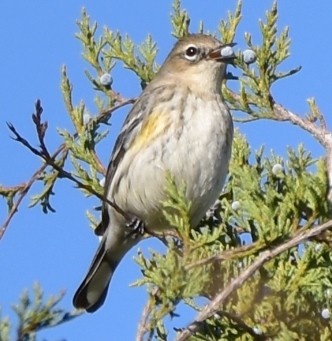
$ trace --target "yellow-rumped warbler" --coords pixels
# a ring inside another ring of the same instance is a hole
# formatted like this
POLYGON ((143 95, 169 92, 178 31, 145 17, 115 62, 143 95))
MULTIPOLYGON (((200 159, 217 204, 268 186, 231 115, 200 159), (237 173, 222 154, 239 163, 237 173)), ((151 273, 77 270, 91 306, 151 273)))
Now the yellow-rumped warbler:
POLYGON ((233 136, 233 125, 230 113, 221 95, 221 82, 225 78, 226 64, 234 61, 234 54, 229 53, 229 45, 223 45, 213 37, 201 34, 193 34, 179 40, 154 78, 143 91, 128 115, 116 142, 108 169, 105 184, 105 196, 127 214, 125 216, 106 202, 103 203, 102 220, 96 231, 103 236, 96 254, 85 278, 76 293, 73 300, 74 306, 92 312, 96 310, 104 303, 110 281, 115 269, 126 252, 142 238, 139 232, 134 233, 127 216, 133 217, 142 222, 148 231, 160 231, 170 228, 163 215, 161 202, 165 199, 165 177, 168 171, 178 184, 184 183, 186 187, 186 195, 191 204, 190 218, 193 228, 197 225, 220 194, 227 174, 233 136))

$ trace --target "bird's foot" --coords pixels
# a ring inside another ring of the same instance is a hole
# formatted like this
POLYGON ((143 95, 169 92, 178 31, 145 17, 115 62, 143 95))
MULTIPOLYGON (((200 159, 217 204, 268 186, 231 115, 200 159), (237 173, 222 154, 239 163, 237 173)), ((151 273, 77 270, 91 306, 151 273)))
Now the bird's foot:
POLYGON ((134 239, 138 238, 138 237, 143 235, 145 232, 146 227, 144 222, 141 220, 136 216, 132 214, 129 214, 128 220, 125 225, 128 230, 128 236, 129 236, 134 239))

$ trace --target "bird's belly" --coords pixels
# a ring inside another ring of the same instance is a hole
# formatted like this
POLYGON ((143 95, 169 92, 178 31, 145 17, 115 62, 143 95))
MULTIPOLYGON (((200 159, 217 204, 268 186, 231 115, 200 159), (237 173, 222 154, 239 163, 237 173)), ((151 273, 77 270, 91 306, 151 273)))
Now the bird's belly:
POLYGON ((185 185, 187 198, 191 203, 190 219, 193 226, 197 225, 206 212, 219 196, 226 177, 230 157, 232 137, 233 132, 231 119, 227 111, 222 113, 218 111, 208 109, 187 117, 191 122, 182 122, 182 129, 172 134, 168 131, 161 140, 156 140, 139 152, 139 156, 131 158, 128 174, 121 179, 118 190, 121 195, 114 196, 116 202, 124 209, 137 216, 154 229, 164 228, 167 224, 162 213, 162 203, 165 199, 165 177, 169 173, 178 186, 185 185))

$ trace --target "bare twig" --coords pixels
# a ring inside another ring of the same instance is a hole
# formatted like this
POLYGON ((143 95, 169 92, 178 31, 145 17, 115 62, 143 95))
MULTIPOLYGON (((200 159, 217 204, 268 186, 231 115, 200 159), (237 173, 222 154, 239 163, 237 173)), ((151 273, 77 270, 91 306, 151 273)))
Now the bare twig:
POLYGON ((101 123, 104 122, 106 116, 107 119, 114 111, 115 111, 127 105, 132 104, 136 102, 137 98, 132 98, 128 99, 121 99, 123 100, 109 109, 107 109, 99 113, 97 117, 95 118, 97 123, 101 123))
POLYGON ((151 299, 149 299, 143 310, 141 318, 139 322, 136 337, 136 341, 142 341, 144 340, 144 336, 149 330, 149 328, 147 326, 149 317, 152 311, 153 306, 151 303, 151 299))
MULTIPOLYGON (((14 203, 7 216, 6 219, 2 225, 0 231, 0 240, 1 240, 10 222, 15 214, 18 210, 19 206, 24 198, 26 196, 34 182, 35 182, 47 167, 48 166, 47 164, 43 164, 32 176, 29 181, 28 181, 24 184, 19 196, 15 203, 14 203)), ((64 150, 65 146, 66 145, 61 145, 52 156, 53 160, 54 159, 64 150)))
POLYGON ((304 118, 286 109, 280 104, 274 104, 274 111, 277 118, 279 117, 283 120, 287 120, 300 127, 307 131, 316 138, 316 139, 326 150, 326 163, 328 175, 329 183, 329 190, 328 197, 331 201, 332 197, 332 131, 328 130, 324 119, 320 116, 320 125, 318 125, 306 118, 304 118))
POLYGON ((318 142, 319 142, 324 146, 326 146, 326 135, 332 133, 321 127, 315 124, 309 120, 300 116, 300 115, 296 114, 285 108, 280 104, 275 103, 273 109, 277 120, 285 121, 289 121, 294 124, 302 128, 307 131, 316 138, 318 142))
MULTIPOLYGON (((295 125, 296 125, 307 131, 316 138, 319 143, 321 143, 325 148, 327 141, 327 135, 332 135, 332 133, 326 129, 326 125, 322 125, 318 126, 313 122, 294 113, 284 107, 280 104, 274 103, 273 107, 274 117, 269 117, 270 119, 274 119, 278 121, 289 121, 295 125)), ((257 117, 248 117, 246 118, 237 118, 236 121, 243 122, 249 122, 260 119, 257 117)), ((241 101, 240 95, 236 93, 229 90, 231 95, 235 101, 241 101)))
MULTIPOLYGON (((269 116, 269 118, 279 121, 287 121, 293 124, 298 126, 309 133, 325 148, 326 152, 326 163, 328 175, 329 183, 329 188, 328 199, 332 200, 332 132, 328 128, 325 121, 323 116, 319 111, 318 118, 319 124, 316 124, 315 121, 311 120, 306 117, 303 117, 290 111, 280 104, 274 102, 273 106, 273 110, 274 116, 269 116)), ((260 117, 252 117, 250 116, 246 118, 237 118, 236 121, 247 122, 255 120, 260 117)), ((241 101, 240 95, 230 90, 229 89, 229 94, 233 97, 234 101, 241 101)))
MULTIPOLYGON (((58 166, 54 167, 56 158, 63 152, 67 152, 67 148, 65 144, 60 145, 55 152, 51 156, 49 153, 44 142, 44 138, 47 127, 47 122, 43 123, 43 126, 36 122, 41 122, 42 107, 39 100, 36 101, 36 112, 33 116, 33 120, 36 126, 39 141, 41 149, 45 156, 48 156, 46 161, 44 156, 43 158, 45 162, 31 177, 28 181, 19 186, 23 188, 18 192, 20 193, 10 210, 5 220, 0 229, 0 240, 1 240, 14 215, 18 212, 18 209, 22 201, 28 193, 35 182, 45 170, 48 166, 52 166, 54 168, 59 168, 58 166), (52 162, 48 163, 47 164, 47 160, 52 162)), ((109 109, 102 111, 95 119, 97 123, 101 123, 107 118, 116 110, 126 105, 134 103, 137 99, 125 99, 121 97, 121 102, 109 109)), ((17 141, 19 136, 20 137, 19 141, 36 155, 41 156, 39 150, 35 148, 25 139, 20 136, 12 124, 8 123, 9 128, 14 134, 17 141)), ((77 183, 70 173, 65 173, 70 175, 69 179, 77 183)), ((84 188, 93 194, 97 194, 93 191, 91 192, 89 188, 84 188)), ((78 136, 77 132, 74 137, 75 138, 79 137, 78 136)), ((104 201, 104 198, 100 199, 104 201)))
POLYGON ((332 227, 332 219, 327 222, 317 226, 309 230, 299 232, 292 238, 271 250, 263 251, 257 259, 241 273, 238 277, 234 279, 208 304, 204 308, 196 317, 194 321, 177 335, 175 341, 184 341, 189 339, 199 328, 201 323, 210 317, 219 310, 221 305, 226 301, 230 294, 242 286, 245 281, 267 262, 273 258, 286 251, 302 243, 311 238, 318 236, 326 230, 332 227))
POLYGON ((36 128, 38 139, 39 139, 40 147, 44 154, 50 157, 44 140, 48 125, 47 121, 43 122, 42 123, 41 116, 43 112, 43 109, 41 105, 41 102, 38 98, 35 105, 35 109, 36 113, 32 115, 32 118, 36 128))
MULTIPOLYGON (((15 140, 21 143, 26 147, 34 154, 40 157, 44 160, 46 165, 50 166, 54 169, 59 173, 59 177, 68 179, 75 183, 79 188, 83 189, 96 196, 101 200, 105 202, 115 209, 119 213, 129 220, 132 218, 119 207, 116 203, 109 200, 106 196, 101 194, 96 191, 89 185, 83 183, 75 178, 71 173, 67 171, 62 167, 57 164, 55 158, 50 156, 47 149, 45 153, 42 147, 41 151, 40 151, 32 146, 29 142, 20 135, 12 125, 8 124, 9 128, 15 135, 15 140)), ((64 150, 68 147, 64 147, 63 152, 64 150)))

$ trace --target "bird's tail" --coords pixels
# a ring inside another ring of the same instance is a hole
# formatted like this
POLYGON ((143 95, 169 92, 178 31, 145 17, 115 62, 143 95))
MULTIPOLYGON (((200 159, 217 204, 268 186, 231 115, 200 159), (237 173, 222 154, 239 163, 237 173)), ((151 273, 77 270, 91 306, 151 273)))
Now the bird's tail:
POLYGON ((73 299, 73 304, 76 308, 83 309, 89 312, 95 312, 104 302, 106 297, 109 284, 113 274, 119 262, 120 261, 115 261, 107 254, 106 245, 106 238, 104 237, 100 243, 97 251, 86 276, 76 292, 73 299))

